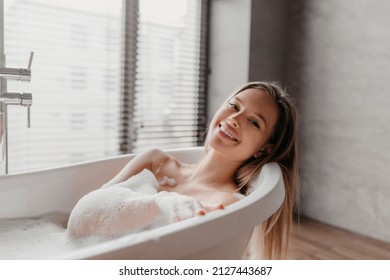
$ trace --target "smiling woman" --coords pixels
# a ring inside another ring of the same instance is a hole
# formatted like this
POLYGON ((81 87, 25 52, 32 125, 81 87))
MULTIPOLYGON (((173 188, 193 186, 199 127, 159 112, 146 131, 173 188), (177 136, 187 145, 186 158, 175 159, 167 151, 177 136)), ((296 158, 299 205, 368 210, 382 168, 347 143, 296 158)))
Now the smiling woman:
POLYGON ((215 147, 223 155, 229 159, 234 156, 242 161, 233 174, 233 180, 242 194, 250 192, 249 183, 252 177, 268 162, 277 162, 282 170, 286 195, 283 203, 279 210, 257 229, 252 239, 252 247, 258 252, 263 251, 259 248, 265 247, 264 256, 268 258, 279 258, 286 253, 288 242, 291 232, 293 212, 298 201, 299 195, 298 153, 297 144, 297 128, 298 114, 295 106, 295 102, 278 83, 270 82, 251 82, 238 89, 219 109, 211 122, 205 146, 207 150, 215 147), (228 131, 230 135, 223 139, 213 136, 212 130, 219 135, 226 135, 224 131, 228 131), (241 140, 246 142, 249 147, 240 144, 241 140), (257 240, 254 236, 260 236, 257 240), (234 140, 229 136, 233 136, 234 140))
MULTIPOLYGON (((273 131, 278 115, 278 109, 273 97, 258 89, 254 88, 248 88, 234 96, 223 106, 217 111, 209 127, 209 133, 213 134, 214 129, 222 139, 233 140, 236 144, 222 146, 230 150, 229 154, 231 158, 231 150, 233 147, 240 160, 245 160, 253 155, 257 155, 259 150, 270 150, 272 144, 268 140, 273 131)), ((214 147, 219 138, 210 138, 210 146, 214 147)), ((222 153, 228 151, 221 151, 222 153)))
MULTIPOLYGON (((278 163, 282 171, 285 188, 285 198, 280 208, 262 226, 261 239, 252 238, 253 242, 265 248, 264 257, 269 258, 281 258, 286 251, 295 203, 298 196, 298 179, 296 133, 296 111, 293 102, 278 84, 266 82, 257 82, 246 85, 234 94, 216 113, 211 123, 208 131, 205 152, 198 162, 191 164, 185 163, 170 155, 160 150, 155 149, 143 151, 132 160, 112 179, 96 192, 103 197, 107 197, 106 188, 111 189, 114 194, 118 192, 118 186, 127 181, 145 169, 149 170, 160 184, 158 195, 142 196, 148 209, 154 213, 159 211, 171 216, 170 212, 184 205, 194 205, 186 208, 188 218, 224 207, 238 201, 242 196, 250 193, 252 189, 250 182, 267 163, 274 162, 278 163), (174 179, 175 184, 166 185, 166 178, 174 179), (161 203, 161 197, 173 199, 168 203, 161 203), (176 199, 178 195, 187 197, 183 203, 176 199)), ((135 208, 130 204, 124 211, 109 218, 110 229, 117 227, 120 235, 127 230, 127 226, 122 226, 126 221, 119 216, 127 217, 134 215, 134 211, 126 210, 135 208)), ((100 209, 106 204, 94 203, 83 209, 84 213, 96 213, 99 217, 100 209)), ((82 215, 74 221, 82 228, 89 228, 93 220, 84 219, 82 215)), ((135 196, 140 204, 138 193, 130 196, 123 195, 117 203, 129 203, 135 196)), ((142 218, 148 217, 150 213, 142 212, 142 218)), ((94 228, 91 232, 98 232, 100 228, 94 228)))

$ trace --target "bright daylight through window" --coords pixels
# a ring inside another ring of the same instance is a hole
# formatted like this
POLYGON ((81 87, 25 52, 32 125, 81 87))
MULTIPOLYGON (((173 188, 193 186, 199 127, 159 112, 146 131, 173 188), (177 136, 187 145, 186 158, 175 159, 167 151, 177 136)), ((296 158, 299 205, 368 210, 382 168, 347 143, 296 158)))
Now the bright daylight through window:
POLYGON ((122 153, 138 152, 152 146, 162 148, 174 148, 200 145, 202 134, 205 129, 206 100, 206 46, 207 22, 205 8, 207 1, 187 0, 146 0, 100 1, 78 0, 4 0, 6 64, 15 67, 25 66, 30 51, 34 51, 31 83, 8 82, 8 92, 30 92, 34 95, 31 110, 31 128, 27 128, 26 109, 19 106, 9 106, 8 126, 9 140, 9 169, 11 173, 51 167, 116 155, 122 153))

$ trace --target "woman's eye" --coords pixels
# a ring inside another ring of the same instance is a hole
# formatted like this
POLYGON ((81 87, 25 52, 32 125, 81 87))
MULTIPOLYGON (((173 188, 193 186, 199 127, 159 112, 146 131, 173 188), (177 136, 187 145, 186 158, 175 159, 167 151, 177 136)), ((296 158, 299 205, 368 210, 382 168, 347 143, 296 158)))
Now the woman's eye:
POLYGON ((256 121, 252 120, 249 121, 257 128, 261 128, 260 127, 256 121))
POLYGON ((229 106, 236 110, 238 110, 238 107, 233 103, 228 103, 229 106))

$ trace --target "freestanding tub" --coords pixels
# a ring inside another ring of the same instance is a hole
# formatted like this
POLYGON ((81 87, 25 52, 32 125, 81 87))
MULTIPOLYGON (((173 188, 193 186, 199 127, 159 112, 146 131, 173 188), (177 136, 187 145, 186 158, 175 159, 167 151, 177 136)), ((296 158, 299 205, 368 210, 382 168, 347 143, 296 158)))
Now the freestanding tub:
MULTIPOLYGON (((50 254, 42 255, 40 245, 34 245, 33 251, 23 255, 15 255, 11 258, 34 259, 166 259, 240 259, 244 256, 250 236, 255 226, 263 222, 279 208, 284 198, 284 186, 280 168, 275 162, 265 165, 253 182, 256 189, 248 196, 224 209, 208 213, 204 216, 197 217, 157 228, 127 235, 116 239, 106 240, 81 246, 74 246, 65 250, 53 250, 50 254)), ((115 175, 134 155, 127 155, 57 168, 20 174, 0 176, 0 223, 12 220, 27 219, 35 219, 50 213, 64 213, 68 215, 81 197, 91 191, 99 187, 115 175)), ((166 151, 181 160, 188 163, 195 162, 200 158, 204 151, 203 147, 186 148, 166 151)), ((64 226, 62 233, 66 239, 66 230, 64 226)), ((18 239, 12 241, 18 243, 18 239)), ((0 232, 0 241, 2 237, 0 232)))

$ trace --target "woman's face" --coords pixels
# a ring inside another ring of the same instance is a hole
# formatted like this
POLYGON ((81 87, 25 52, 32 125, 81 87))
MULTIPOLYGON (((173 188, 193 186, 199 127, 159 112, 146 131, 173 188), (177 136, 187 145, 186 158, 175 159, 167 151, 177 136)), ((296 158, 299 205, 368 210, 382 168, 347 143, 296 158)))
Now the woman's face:
POLYGON ((278 117, 278 108, 274 99, 269 95, 261 90, 251 88, 243 91, 234 96, 225 104, 223 104, 214 116, 209 128, 208 137, 210 147, 219 152, 227 156, 230 160, 244 161, 253 156, 262 149, 269 147, 268 140, 269 140, 278 117))

